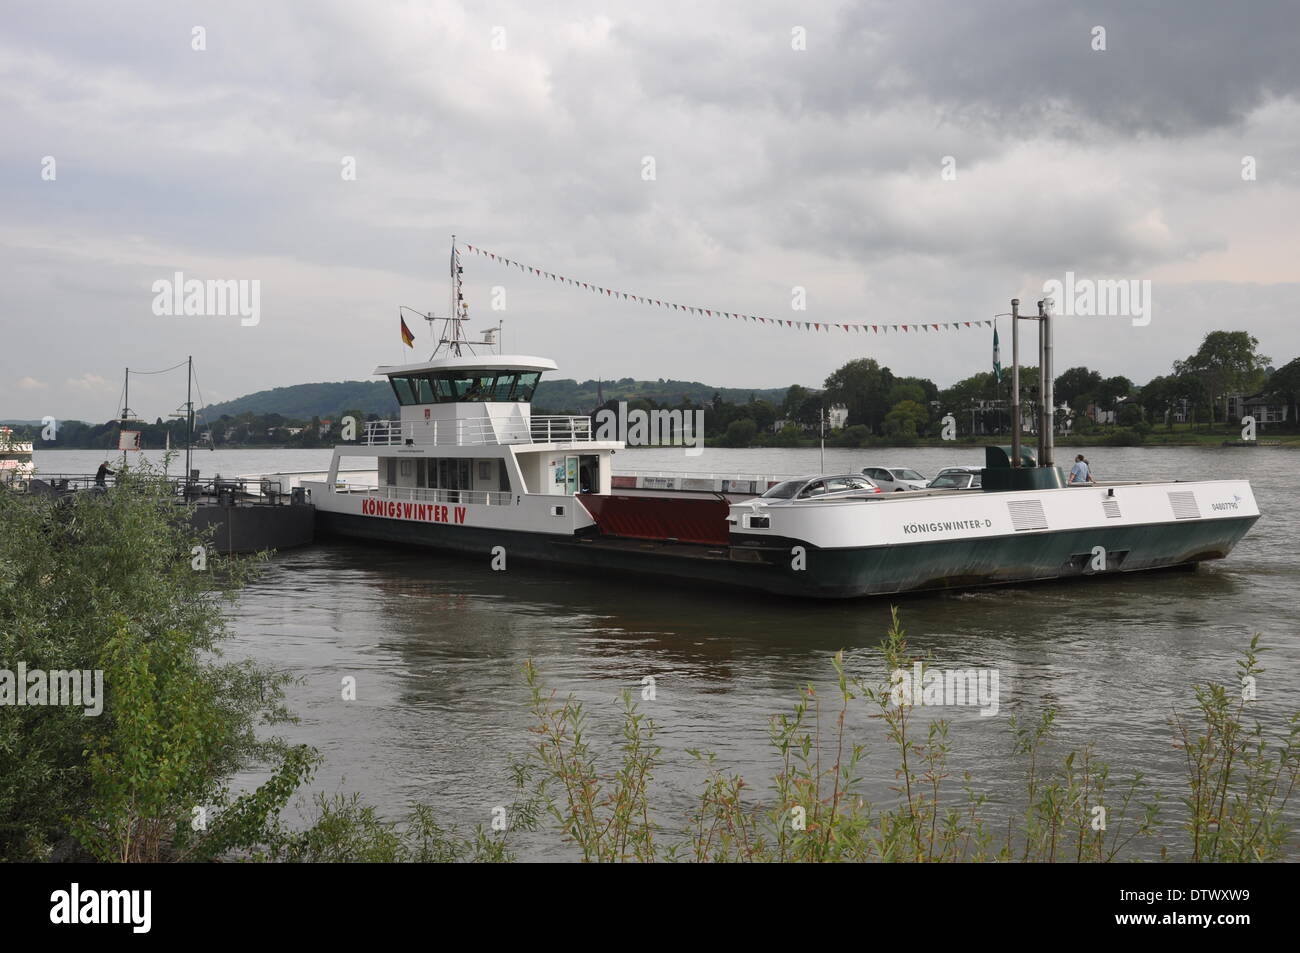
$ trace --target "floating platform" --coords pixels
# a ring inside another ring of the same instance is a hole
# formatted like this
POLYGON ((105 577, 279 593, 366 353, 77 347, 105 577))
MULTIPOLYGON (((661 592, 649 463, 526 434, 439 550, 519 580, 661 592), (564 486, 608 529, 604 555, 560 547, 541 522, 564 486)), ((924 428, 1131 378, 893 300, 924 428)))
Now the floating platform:
MULTIPOLYGON (((166 478, 172 489, 177 506, 191 506, 190 525, 197 531, 212 530, 214 546, 221 553, 244 553, 295 548, 315 542, 315 510, 307 491, 294 488, 291 493, 280 493, 278 483, 254 482, 252 491, 247 480, 219 478, 187 481, 182 478, 166 478)), ((95 494, 107 492, 107 488, 96 484, 93 476, 82 474, 42 474, 27 481, 24 490, 63 499, 84 493, 95 494)))
POLYGON ((269 550, 289 549, 311 544, 315 538, 315 508, 309 502, 272 505, 252 503, 231 503, 205 502, 196 504, 190 518, 191 525, 197 530, 214 529, 213 540, 219 551, 225 553, 247 553, 269 550))

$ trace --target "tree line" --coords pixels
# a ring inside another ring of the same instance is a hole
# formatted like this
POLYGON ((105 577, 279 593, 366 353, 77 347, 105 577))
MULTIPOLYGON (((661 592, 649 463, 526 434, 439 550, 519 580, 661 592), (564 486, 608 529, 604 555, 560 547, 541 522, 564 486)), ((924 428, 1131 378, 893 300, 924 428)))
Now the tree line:
MULTIPOLYGON (((848 414, 841 427, 826 427, 831 443, 857 447, 878 438, 898 440, 939 436, 947 416, 952 415, 959 436, 980 432, 1009 432, 1010 370, 1004 368, 999 381, 992 370, 979 372, 942 389, 926 377, 898 376, 872 358, 857 358, 832 371, 820 390, 793 384, 778 402, 771 391, 752 391, 747 401, 725 399, 739 392, 715 390, 711 399, 699 399, 688 391, 675 401, 640 396, 626 401, 629 410, 705 410, 705 439, 730 446, 795 446, 817 431, 823 414, 842 406, 848 414)), ((1170 371, 1139 386, 1125 376, 1108 376, 1084 366, 1068 368, 1053 381, 1056 404, 1070 408, 1072 433, 1085 434, 1096 429, 1095 411, 1114 415, 1114 425, 1139 434, 1162 425, 1172 429, 1176 416, 1191 424, 1229 423, 1228 396, 1262 394, 1268 401, 1287 407, 1286 430, 1295 430, 1300 392, 1300 357, 1274 370, 1255 337, 1244 331, 1215 331, 1208 333, 1194 354, 1173 362, 1170 371)), ((340 420, 349 415, 359 421, 380 419, 378 414, 351 408, 330 419, 247 412, 196 422, 195 439, 199 445, 319 448, 341 442, 340 420)), ((120 424, 63 421, 50 441, 40 425, 14 427, 16 439, 32 440, 38 448, 116 449, 120 424)), ((139 423, 145 448, 161 448, 170 434, 171 446, 184 446, 185 421, 159 419, 153 424, 139 423)), ((1020 402, 1027 416, 1039 402, 1038 369, 1033 365, 1021 367, 1020 402)), ((617 410, 620 400, 612 397, 598 407, 534 405, 534 414, 583 414, 606 408, 617 410)))
MULTIPOLYGON (((949 414, 961 436, 976 431, 1010 432, 1011 369, 1003 368, 1000 381, 992 370, 979 372, 942 389, 927 378, 898 376, 872 358, 857 358, 845 364, 826 377, 822 391, 792 385, 778 408, 762 402, 713 408, 714 419, 706 434, 720 434, 729 445, 746 445, 755 439, 777 445, 799 441, 807 431, 816 432, 823 413, 838 405, 848 410, 843 429, 828 430, 834 443, 858 446, 872 438, 902 439, 939 436, 949 414), (763 437, 776 421, 783 422, 775 434, 763 437)), ((1230 395, 1262 395, 1266 401, 1287 407, 1286 429, 1295 431, 1300 384, 1300 357, 1274 370, 1270 358, 1260 353, 1258 340, 1245 331, 1211 331, 1193 354, 1173 362, 1170 372, 1139 386, 1123 375, 1108 376, 1084 366, 1070 367, 1053 380, 1055 404, 1068 408, 1072 433, 1095 431, 1097 412, 1113 416, 1114 425, 1141 433, 1162 425, 1171 429, 1179 415, 1189 424, 1237 423, 1228 419, 1230 395)), ((1040 404, 1038 368, 1032 365, 1020 368, 1020 404, 1026 417, 1040 404)))

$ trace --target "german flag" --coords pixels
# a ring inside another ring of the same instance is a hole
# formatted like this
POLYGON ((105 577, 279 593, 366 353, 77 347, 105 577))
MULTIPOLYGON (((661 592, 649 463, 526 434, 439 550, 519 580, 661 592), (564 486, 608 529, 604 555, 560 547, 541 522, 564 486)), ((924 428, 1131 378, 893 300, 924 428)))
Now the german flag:
POLYGON ((401 336, 405 345, 409 347, 413 347, 414 337, 412 333, 406 324, 403 318, 398 317, 401 323, 401 336))

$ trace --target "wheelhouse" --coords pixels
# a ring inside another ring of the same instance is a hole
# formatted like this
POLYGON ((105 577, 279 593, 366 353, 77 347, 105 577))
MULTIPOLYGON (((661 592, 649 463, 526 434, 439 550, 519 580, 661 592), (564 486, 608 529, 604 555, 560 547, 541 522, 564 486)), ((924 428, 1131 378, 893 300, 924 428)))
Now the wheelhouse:
POLYGON ((527 355, 448 356, 416 364, 377 367, 374 373, 386 376, 399 405, 399 419, 367 423, 358 445, 338 447, 328 485, 334 486, 341 457, 372 456, 378 458, 374 492, 384 498, 424 502, 505 505, 526 494, 567 495, 610 492, 613 453, 624 446, 620 441, 596 441, 590 417, 534 415, 530 404, 544 373, 557 367, 551 360, 529 356, 527 355))

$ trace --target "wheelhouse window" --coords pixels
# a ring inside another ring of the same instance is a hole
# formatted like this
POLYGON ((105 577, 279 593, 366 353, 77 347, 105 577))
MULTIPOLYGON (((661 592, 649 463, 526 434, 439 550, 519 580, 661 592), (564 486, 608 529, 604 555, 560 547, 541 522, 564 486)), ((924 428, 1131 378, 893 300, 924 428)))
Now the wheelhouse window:
POLYGON ((420 374, 390 376, 390 382, 401 406, 454 402, 530 402, 541 375, 540 372, 484 371, 472 373, 443 371, 420 374))
POLYGON ((530 402, 540 378, 540 372, 520 372, 517 376, 511 400, 515 401, 530 402))
POLYGON ((400 405, 407 406, 417 403, 416 394, 412 386, 412 378, 404 376, 391 376, 390 382, 400 405))

